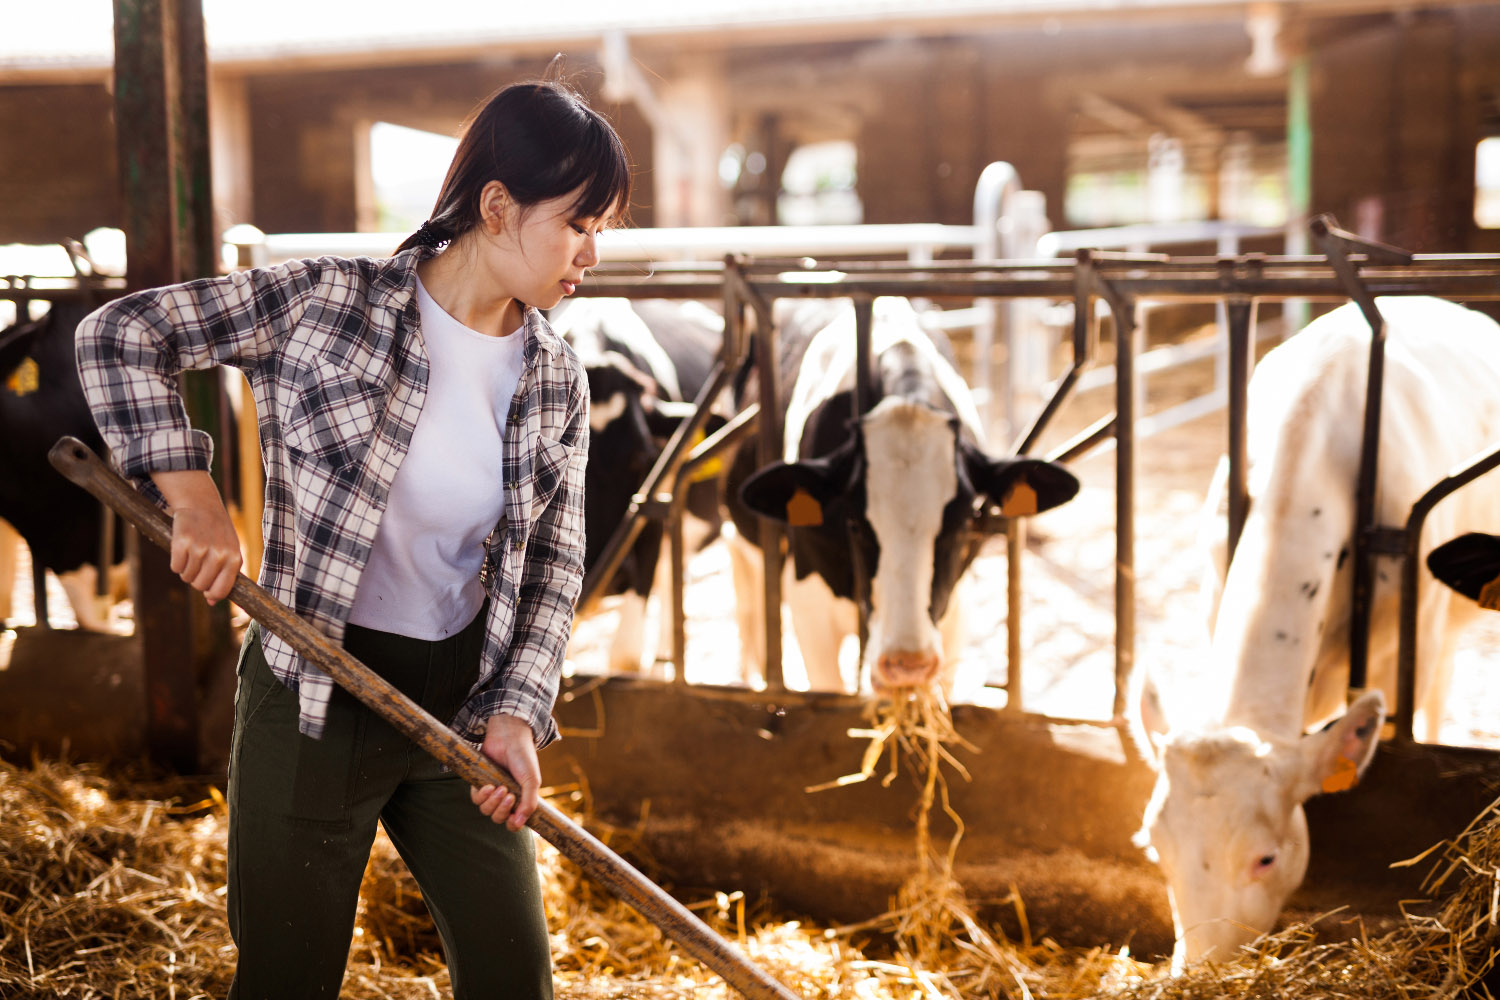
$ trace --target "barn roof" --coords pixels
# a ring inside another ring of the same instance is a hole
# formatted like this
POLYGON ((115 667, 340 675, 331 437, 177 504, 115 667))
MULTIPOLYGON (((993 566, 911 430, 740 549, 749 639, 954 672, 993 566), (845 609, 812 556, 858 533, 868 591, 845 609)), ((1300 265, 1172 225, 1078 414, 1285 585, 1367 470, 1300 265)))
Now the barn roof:
MULTIPOLYGON (((622 33, 640 41, 711 40, 716 46, 783 43, 876 35, 964 33, 1046 21, 1081 21, 1158 16, 1244 16, 1247 0, 754 0, 628 0, 574 0, 567 4, 498 3, 493 0, 426 0, 415 18, 410 0, 364 0, 358 6, 290 0, 203 0, 210 57, 215 64, 252 70, 259 65, 303 62, 312 65, 361 64, 535 52, 551 48, 592 48, 610 33, 622 33)), ((95 76, 108 69, 112 60, 112 0, 49 0, 8 10, 0 43, 0 79, 95 76)), ((1320 13, 1464 4, 1465 0, 1426 4, 1421 0, 1318 0, 1320 13)))

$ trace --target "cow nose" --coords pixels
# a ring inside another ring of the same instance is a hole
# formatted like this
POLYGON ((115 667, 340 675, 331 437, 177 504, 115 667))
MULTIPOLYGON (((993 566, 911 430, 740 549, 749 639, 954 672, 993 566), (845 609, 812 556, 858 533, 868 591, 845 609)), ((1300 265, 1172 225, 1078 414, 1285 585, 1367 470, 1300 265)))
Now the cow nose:
POLYGON ((935 651, 887 651, 877 658, 873 679, 874 687, 883 690, 925 686, 935 678, 939 667, 939 657, 935 651))
POLYGON ((1177 967, 1200 963, 1205 960, 1231 961, 1245 945, 1251 944, 1263 932, 1251 927, 1226 918, 1207 922, 1188 930, 1184 941, 1174 956, 1174 974, 1178 971, 1177 967))

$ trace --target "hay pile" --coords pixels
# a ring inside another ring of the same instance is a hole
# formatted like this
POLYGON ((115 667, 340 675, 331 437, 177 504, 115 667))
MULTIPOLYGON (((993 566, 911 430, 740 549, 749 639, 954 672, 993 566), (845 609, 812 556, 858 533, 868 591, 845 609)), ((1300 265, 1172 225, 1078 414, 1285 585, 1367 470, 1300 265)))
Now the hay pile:
MULTIPOLYGON (((825 929, 777 918, 729 892, 690 904, 701 916, 800 996, 863 1000, 910 1000, 917 997, 1149 997, 1452 996, 1494 967, 1497 946, 1496 911, 1500 895, 1500 814, 1499 802, 1462 837, 1442 849, 1432 889, 1447 898, 1441 910, 1378 940, 1333 946, 1313 944, 1310 932, 1296 930, 1267 941, 1257 956, 1174 980, 1113 950, 1067 951, 1047 942, 1006 942, 952 909, 932 909, 932 895, 916 892, 879 921, 857 927, 825 929)), ((40 761, 24 769, 0 762, 0 997, 222 997, 234 967, 224 900, 225 815, 222 797, 211 788, 185 781, 149 783, 106 776, 95 769, 40 761)), ((662 940, 658 930, 600 891, 546 845, 540 852, 559 998, 713 998, 734 996, 721 981, 662 940)), ((356 1000, 447 996, 447 979, 436 938, 414 885, 382 836, 370 863, 343 996, 356 1000)), ((555 789, 562 806, 587 807, 586 788, 555 789)), ((615 847, 628 847, 629 831, 614 831, 615 847)), ((940 779, 932 779, 934 802, 943 801, 940 779)))
POLYGON ((1494 801, 1456 839, 1437 846, 1406 864, 1433 863, 1423 887, 1432 903, 1412 905, 1397 928, 1379 937, 1318 944, 1309 925, 1298 925, 1256 942, 1254 953, 1229 964, 1206 963, 1178 978, 1136 984, 1116 996, 1133 1000, 1278 1000, 1282 998, 1317 997, 1333 1000, 1393 1000, 1500 997, 1500 800, 1494 801))
POLYGON ((91 770, 40 762, 28 770, 0 764, 0 995, 10 997, 188 996, 226 993, 232 971, 233 953, 229 940, 224 899, 225 849, 222 797, 190 790, 188 796, 154 797, 146 788, 117 785, 91 770))
POLYGON ((953 727, 950 709, 936 689, 910 689, 870 706, 871 728, 850 731, 849 736, 868 740, 859 772, 806 789, 814 792, 871 779, 883 758, 889 762, 880 783, 887 787, 897 779, 904 761, 919 780, 914 846, 918 863, 916 872, 899 889, 889 912, 856 927, 836 931, 883 931, 893 939, 896 966, 906 969, 919 997, 1056 997, 1068 999, 1112 992, 1118 983, 1150 975, 1151 966, 1131 960, 1127 947, 1114 954, 1107 948, 1070 952, 1049 941, 1032 943, 1022 900, 1011 892, 1024 939, 1018 943, 996 936, 980 924, 953 869, 965 825, 950 803, 945 766, 966 782, 970 774, 948 749, 951 744, 974 750, 953 727), (932 841, 930 819, 933 808, 940 807, 954 824, 955 834, 941 851, 932 841))

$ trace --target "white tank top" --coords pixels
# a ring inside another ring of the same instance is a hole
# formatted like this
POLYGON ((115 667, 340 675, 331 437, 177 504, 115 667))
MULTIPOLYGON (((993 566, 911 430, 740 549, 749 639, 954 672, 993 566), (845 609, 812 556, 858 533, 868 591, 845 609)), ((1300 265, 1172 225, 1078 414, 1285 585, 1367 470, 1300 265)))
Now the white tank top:
POLYGON ((430 365, 426 396, 407 453, 392 482, 389 499, 358 587, 349 622, 365 627, 426 640, 442 639, 461 630, 472 620, 484 601, 478 577, 484 556, 482 544, 500 518, 504 507, 502 439, 508 413, 523 370, 524 327, 502 338, 471 331, 443 310, 417 281, 417 294, 421 331, 430 365))

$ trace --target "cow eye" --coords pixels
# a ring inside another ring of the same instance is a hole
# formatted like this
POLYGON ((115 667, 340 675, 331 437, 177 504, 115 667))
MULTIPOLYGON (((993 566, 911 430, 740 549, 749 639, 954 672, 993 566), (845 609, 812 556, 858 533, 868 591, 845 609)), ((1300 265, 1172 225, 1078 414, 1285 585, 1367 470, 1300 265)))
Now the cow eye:
POLYGON ((1277 860, 1277 854, 1273 852, 1260 856, 1256 861, 1253 868, 1253 875, 1258 876, 1263 875, 1274 865, 1277 860))

